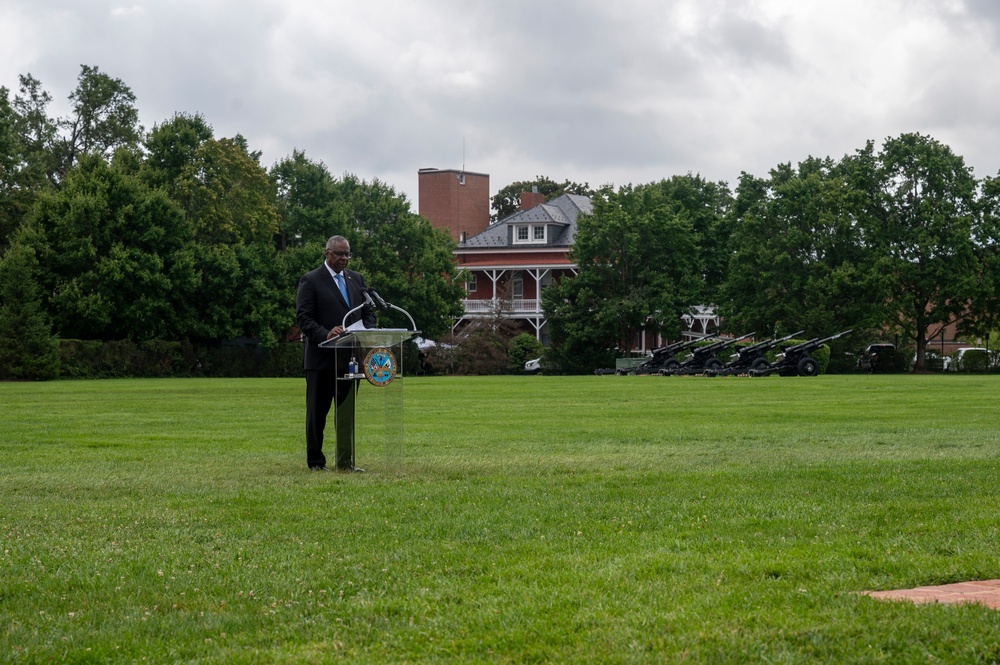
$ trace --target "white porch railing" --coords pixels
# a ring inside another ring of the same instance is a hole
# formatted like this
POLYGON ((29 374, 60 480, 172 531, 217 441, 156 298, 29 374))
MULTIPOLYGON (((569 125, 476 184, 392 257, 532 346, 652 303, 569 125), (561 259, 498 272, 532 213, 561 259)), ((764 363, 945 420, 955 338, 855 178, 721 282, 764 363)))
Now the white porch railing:
MULTIPOLYGON (((515 299, 504 303, 505 312, 509 314, 542 314, 540 299, 515 299)), ((487 315, 497 310, 499 304, 496 299, 468 300, 464 300, 465 315, 480 316, 487 315)))

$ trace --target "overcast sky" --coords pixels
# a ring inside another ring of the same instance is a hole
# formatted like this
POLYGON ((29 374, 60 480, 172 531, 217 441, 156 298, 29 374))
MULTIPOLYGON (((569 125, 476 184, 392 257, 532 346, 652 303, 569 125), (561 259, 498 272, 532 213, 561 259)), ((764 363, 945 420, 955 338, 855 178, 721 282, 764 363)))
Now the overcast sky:
POLYGON ((142 122, 148 129, 179 112, 202 114, 220 137, 243 134, 268 167, 300 148, 339 176, 346 172, 389 183, 417 206, 417 172, 422 166, 489 173, 493 193, 510 182, 542 176, 598 185, 643 183, 690 172, 734 185, 742 170, 762 176, 778 163, 800 161, 811 155, 838 157, 905 132, 922 132, 950 145, 982 177, 1000 172, 1000 0, 393 0, 0 0, 0 85, 16 93, 19 74, 32 73, 56 99, 50 113, 63 116, 83 63, 127 83, 136 94, 142 122))

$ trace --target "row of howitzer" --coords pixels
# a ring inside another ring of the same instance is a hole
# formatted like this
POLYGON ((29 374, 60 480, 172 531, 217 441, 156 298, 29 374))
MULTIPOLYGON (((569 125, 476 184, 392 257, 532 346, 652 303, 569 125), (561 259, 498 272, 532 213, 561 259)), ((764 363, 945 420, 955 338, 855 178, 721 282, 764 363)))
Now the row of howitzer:
POLYGON ((724 376, 746 375, 751 376, 766 376, 777 373, 781 376, 816 376, 819 372, 819 362, 810 354, 825 344, 853 332, 849 330, 824 338, 816 338, 784 347, 780 345, 800 335, 803 330, 778 339, 767 340, 736 349, 736 353, 725 363, 718 356, 719 352, 753 336, 753 332, 736 338, 719 340, 700 346, 695 346, 704 340, 695 340, 671 344, 653 351, 651 357, 635 367, 626 369, 598 369, 595 373, 620 375, 635 374, 724 376), (780 351, 774 360, 769 360, 766 354, 780 347, 780 351), (683 360, 678 358, 678 354, 691 348, 690 355, 683 360))

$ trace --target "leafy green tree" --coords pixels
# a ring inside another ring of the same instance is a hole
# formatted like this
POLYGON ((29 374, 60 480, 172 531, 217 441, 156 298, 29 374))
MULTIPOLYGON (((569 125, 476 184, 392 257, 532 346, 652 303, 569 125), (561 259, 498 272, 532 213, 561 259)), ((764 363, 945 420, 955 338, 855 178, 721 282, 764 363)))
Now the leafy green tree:
POLYGON ((42 380, 56 378, 59 372, 60 358, 58 340, 52 333, 51 323, 41 304, 40 288, 36 280, 38 265, 34 250, 30 242, 16 238, 0 259, 0 379, 21 379, 42 380))
POLYGON ((188 172, 196 162, 199 148, 214 137, 212 128, 200 114, 193 115, 178 113, 169 120, 153 127, 146 138, 144 145, 147 157, 143 160, 142 177, 150 186, 163 188, 174 198, 180 198, 179 187, 188 172))
MULTIPOLYGON (((331 200, 322 207, 327 230, 321 240, 309 239, 316 251, 309 269, 322 262, 322 246, 330 235, 340 234, 350 239, 353 256, 352 268, 363 272, 369 285, 376 289, 385 299, 410 313, 425 336, 434 338, 449 331, 455 318, 463 312, 464 287, 460 284, 452 254, 455 244, 447 234, 433 228, 428 220, 411 212, 409 201, 391 187, 377 180, 366 182, 348 174, 334 183, 331 200)), ((378 314, 380 326, 409 327, 409 319, 394 310, 378 314)), ((286 276, 294 288, 301 273, 286 276)), ((305 211, 312 216, 316 205, 305 211)))
POLYGON ((88 339, 183 339, 187 324, 178 314, 187 308, 196 282, 196 271, 187 249, 194 233, 174 203, 161 191, 148 189, 141 181, 105 162, 99 155, 83 155, 78 166, 67 173, 60 190, 41 197, 32 219, 37 231, 39 260, 45 267, 40 278, 54 325, 62 337, 88 339))
POLYGON ((12 105, 15 116, 16 126, 23 152, 23 161, 21 168, 30 175, 31 181, 44 179, 52 184, 56 183, 56 173, 59 168, 55 147, 57 140, 59 127, 57 121, 48 116, 48 107, 53 99, 37 79, 28 74, 19 76, 19 93, 14 99, 12 105))
POLYGON ((704 293, 703 273, 697 234, 690 215, 677 207, 670 184, 665 181, 599 193, 595 200, 593 214, 578 217, 575 243, 571 255, 578 268, 576 277, 548 287, 543 293, 543 308, 552 328, 551 358, 564 372, 589 371, 619 354, 628 354, 638 333, 644 330, 678 338, 681 317, 704 293))
POLYGON ((754 331, 763 336, 782 335, 803 329, 807 336, 823 336, 851 328, 857 331, 879 328, 885 318, 880 278, 873 268, 875 258, 866 241, 853 204, 854 196, 843 167, 831 159, 808 158, 795 168, 786 163, 774 168, 766 180, 742 174, 731 214, 731 256, 726 280, 721 292, 719 311, 730 330, 746 332, 754 331))
POLYGON ((197 281, 185 310, 187 319, 191 321, 186 337, 197 340, 212 340, 246 338, 256 339, 263 347, 273 347, 293 323, 293 315, 281 277, 274 249, 265 243, 237 244, 228 245, 193 244, 192 264, 197 267, 197 281))
POLYGON ((325 241, 330 235, 330 219, 335 216, 336 188, 335 180, 324 164, 310 161, 303 151, 295 150, 292 155, 276 164, 270 171, 269 175, 276 191, 279 222, 278 248, 283 250, 290 246, 301 246, 305 243, 325 241))
POLYGON ((139 125, 136 98, 132 90, 119 79, 112 78, 95 67, 82 65, 77 87, 69 96, 72 110, 71 114, 57 123, 63 131, 62 139, 58 142, 59 172, 60 178, 83 154, 98 154, 109 160, 116 148, 139 146, 144 129, 139 125))
POLYGON ((278 230, 278 216, 272 187, 266 172, 247 149, 241 137, 205 140, 194 150, 193 159, 182 170, 172 189, 186 216, 193 226, 197 243, 210 245, 247 244, 258 242, 271 243, 278 230))
POLYGON ((865 194, 861 201, 866 236, 877 254, 875 269, 884 279, 891 324, 916 345, 916 369, 923 369, 927 345, 949 322, 967 325, 972 317, 970 306, 980 292, 983 271, 982 254, 977 248, 977 239, 988 237, 977 197, 977 182, 961 157, 953 153, 949 147, 927 136, 911 133, 887 139, 877 155, 871 142, 851 159, 855 186, 865 194))
MULTIPOLYGON (((24 100, 11 102, 8 89, 0 86, 0 253, 32 207, 38 194, 47 189, 48 182, 44 162, 44 153, 39 152, 33 142, 30 112, 24 100)), ((44 97, 44 93, 36 90, 35 94, 44 97)), ((53 126, 41 131, 55 130, 53 126)))
POLYGON ((20 133, 26 156, 26 168, 42 171, 52 184, 58 186, 67 173, 84 154, 98 154, 108 161, 117 148, 136 148, 140 143, 144 129, 139 125, 135 94, 121 80, 112 78, 95 67, 82 65, 76 89, 69 95, 71 114, 64 118, 50 118, 47 111, 52 96, 43 89, 40 82, 29 74, 20 76, 20 94, 15 97, 13 107, 19 118, 20 133))
POLYGON ((695 234, 701 268, 702 290, 700 295, 702 304, 714 303, 719 289, 725 278, 728 267, 729 228, 727 214, 732 204, 732 196, 725 182, 710 182, 697 175, 688 174, 663 180, 656 184, 667 202, 671 213, 688 221, 695 234))
POLYGON ((22 215, 17 202, 19 189, 17 175, 23 159, 23 152, 16 126, 16 117, 9 100, 9 90, 0 86, 0 254, 6 246, 10 236, 20 223, 22 215))
POLYGON ((272 182, 259 163, 259 153, 250 151, 243 137, 216 139, 210 126, 201 115, 176 114, 168 121, 154 127, 145 143, 148 155, 140 171, 143 181, 168 193, 180 206, 194 233, 186 252, 198 276, 185 310, 186 337, 198 340, 253 338, 265 346, 273 346, 293 322, 294 286, 288 286, 273 240, 278 228, 278 212, 272 182))
POLYGON ((979 265, 975 295, 969 303, 969 317, 964 323, 962 332, 971 337, 994 339, 994 345, 1000 346, 1000 177, 985 177, 980 184, 980 226, 973 238, 979 265))
POLYGON ((566 181, 560 184, 545 176, 537 176, 534 181, 517 181, 508 185, 500 190, 491 199, 491 207, 494 212, 490 217, 493 222, 502 220, 520 211, 520 194, 527 192, 532 192, 535 188, 549 200, 565 194, 576 194, 591 197, 595 194, 587 182, 582 184, 566 181))

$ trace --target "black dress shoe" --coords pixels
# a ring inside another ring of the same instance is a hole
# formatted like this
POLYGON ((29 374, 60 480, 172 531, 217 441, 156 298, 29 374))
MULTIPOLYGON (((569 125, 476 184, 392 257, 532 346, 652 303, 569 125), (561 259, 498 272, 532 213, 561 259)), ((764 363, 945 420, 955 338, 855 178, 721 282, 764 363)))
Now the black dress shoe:
POLYGON ((322 465, 310 465, 309 469, 312 471, 325 471, 326 467, 322 465))

